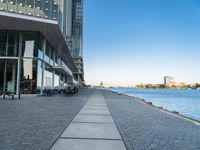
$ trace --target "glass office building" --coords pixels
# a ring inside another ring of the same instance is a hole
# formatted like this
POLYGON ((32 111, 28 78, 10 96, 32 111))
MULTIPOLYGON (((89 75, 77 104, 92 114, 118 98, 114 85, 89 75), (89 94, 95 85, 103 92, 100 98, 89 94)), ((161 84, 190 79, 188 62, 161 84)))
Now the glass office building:
POLYGON ((83 54, 83 0, 73 0, 72 7, 72 41, 72 56, 76 65, 78 72, 76 74, 79 83, 84 82, 84 77, 83 54))
POLYGON ((64 17, 66 10, 65 11, 66 6, 65 6, 69 0, 0 0, 0 11, 3 11, 15 14, 25 15, 35 17, 53 20, 56 20, 58 23, 60 27, 60 28, 62 32, 64 27, 65 28, 63 23, 64 23, 65 18, 64 17))
POLYGON ((69 21, 72 13, 69 13, 69 8, 71 8, 73 3, 72 0, 0 0, 0 91, 13 91, 17 93, 24 93, 28 94, 35 93, 41 93, 42 90, 46 88, 50 89, 59 88, 64 88, 69 83, 77 84, 79 80, 77 76, 78 69, 72 56, 72 52, 67 43, 67 33, 72 30, 71 22, 69 21))

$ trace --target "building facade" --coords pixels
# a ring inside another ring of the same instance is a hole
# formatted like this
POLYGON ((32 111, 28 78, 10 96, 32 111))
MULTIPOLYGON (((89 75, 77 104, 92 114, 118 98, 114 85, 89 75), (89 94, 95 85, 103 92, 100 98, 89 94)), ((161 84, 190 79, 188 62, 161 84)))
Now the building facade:
POLYGON ((165 76, 164 79, 164 85, 170 85, 171 83, 175 83, 173 81, 173 77, 171 76, 165 76))
MULTIPOLYGON (((73 56, 75 48, 73 40, 72 39, 70 44, 69 36, 73 39, 73 7, 74 3, 81 1, 79 0, 75 1, 71 0, 0 0, 0 91, 12 91, 17 93, 41 93, 43 89, 48 88, 48 89, 63 88, 69 83, 77 84, 82 82, 85 79, 78 77, 79 70, 76 62, 73 56)), ((79 38, 79 44, 82 45, 82 38, 79 38)), ((82 52, 82 46, 81 48, 75 50, 82 52)), ((81 28, 82 31, 82 26, 76 27, 74 28, 81 28)), ((78 36, 82 36, 82 33, 78 36)))
POLYGON ((72 15, 67 18, 71 19, 67 21, 71 23, 70 24, 68 30, 67 37, 67 41, 70 48, 71 53, 77 68, 76 77, 78 80, 79 84, 83 84, 81 83, 84 82, 84 75, 83 56, 83 0, 71 0, 70 3, 71 4, 69 10, 72 13, 68 15, 72 15))

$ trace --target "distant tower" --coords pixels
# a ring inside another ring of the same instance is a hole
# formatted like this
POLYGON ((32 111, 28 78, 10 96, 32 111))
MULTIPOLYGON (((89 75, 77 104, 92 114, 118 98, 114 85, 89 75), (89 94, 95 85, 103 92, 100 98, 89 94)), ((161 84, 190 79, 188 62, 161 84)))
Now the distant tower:
POLYGON ((164 79, 164 85, 168 85, 173 82, 173 77, 171 76, 165 76, 164 79))
POLYGON ((103 87, 103 82, 100 82, 100 87, 103 87))

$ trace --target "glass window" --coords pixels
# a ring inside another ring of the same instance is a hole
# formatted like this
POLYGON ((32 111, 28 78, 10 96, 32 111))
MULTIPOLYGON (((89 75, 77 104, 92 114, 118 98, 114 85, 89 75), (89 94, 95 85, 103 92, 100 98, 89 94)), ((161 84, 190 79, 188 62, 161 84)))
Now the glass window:
POLYGON ((0 31, 0 56, 5 56, 6 54, 6 42, 7 36, 6 31, 0 31))
POLYGON ((39 17, 43 17, 44 16, 43 11, 43 1, 39 0, 36 0, 35 3, 35 16, 39 17))
POLYGON ((45 64, 44 78, 43 82, 44 80, 44 88, 49 89, 51 89, 52 88, 53 74, 50 69, 51 67, 47 64, 45 64))
POLYGON ((38 9, 42 10, 43 8, 43 4, 41 0, 35 0, 35 7, 38 9))
POLYGON ((50 19, 57 20, 58 18, 58 5, 55 1, 52 5, 52 18, 50 19))
POLYGON ((43 64, 43 62, 39 60, 38 59, 37 70, 37 94, 39 94, 41 90, 42 82, 42 72, 43 68, 42 70, 43 66, 42 68, 43 64))
POLYGON ((59 76, 56 72, 54 75, 54 88, 59 88, 59 76))
POLYGON ((19 32, 8 32, 8 47, 7 56, 16 56, 14 57, 18 56, 18 51, 19 47, 18 49, 19 45, 19 32))
POLYGON ((53 59, 54 61, 54 50, 51 46, 50 59, 50 65, 53 66, 53 61, 54 63, 53 59))
POLYGON ((8 0, 8 11, 10 12, 14 12, 12 13, 16 12, 17 8, 16 10, 17 6, 16 8, 16 0, 8 0))
POLYGON ((37 77, 37 60, 31 59, 22 59, 21 62, 21 74, 20 89, 21 93, 28 94, 32 94, 36 93, 37 77))
POLYGON ((6 11, 7 9, 7 0, 0 0, 0 11, 6 11))
POLYGON ((27 0, 26 4, 28 6, 26 7, 33 8, 34 6, 34 0, 27 0))
POLYGON ((45 18, 49 18, 50 20, 51 14, 50 13, 52 8, 51 7, 51 2, 49 0, 45 0, 44 5, 43 12, 44 10, 44 16, 45 18))
POLYGON ((44 61, 45 59, 45 63, 46 61, 49 65, 50 61, 50 53, 51 47, 49 43, 47 41, 46 45, 45 56, 44 61))
POLYGON ((18 6, 22 6, 25 7, 25 0, 17 0, 18 6))
POLYGON ((22 56, 25 57, 38 57, 38 32, 23 32, 22 35, 22 56))
POLYGON ((33 57, 34 47, 35 42, 34 44, 35 41, 33 40, 28 40, 26 41, 25 42, 25 46, 24 53, 23 57, 33 57))
POLYGON ((58 56, 56 51, 54 49, 55 53, 55 60, 54 65, 57 66, 58 66, 58 56))
POLYGON ((38 58, 43 59, 43 50, 44 42, 44 38, 40 33, 39 37, 39 41, 38 52, 38 58))
POLYGON ((0 91, 3 91, 4 87, 3 89, 4 85, 4 77, 5 77, 4 73, 5 67, 5 60, 1 59, 0 60, 0 91))
POLYGON ((3 59, 5 60, 0 60, 0 70, 2 71, 0 77, 1 77, 0 82, 0 88, 4 90, 4 91, 15 92, 16 92, 17 70, 17 66, 18 62, 17 59, 3 59))
POLYGON ((59 0, 52 0, 52 2, 54 5, 58 5, 59 4, 59 0))
POLYGON ((19 0, 17 1, 18 5, 18 13, 21 14, 26 14, 25 1, 26 0, 19 0))
POLYGON ((26 6, 27 10, 27 15, 31 16, 34 15, 34 0, 27 0, 26 6))

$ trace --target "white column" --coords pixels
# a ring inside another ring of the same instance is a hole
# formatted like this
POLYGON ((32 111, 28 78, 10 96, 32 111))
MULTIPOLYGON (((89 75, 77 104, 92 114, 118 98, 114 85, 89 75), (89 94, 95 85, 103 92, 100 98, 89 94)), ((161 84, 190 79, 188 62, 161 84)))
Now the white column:
POLYGON ((46 39, 44 39, 43 42, 43 49, 42 47, 43 54, 42 58, 43 56, 42 66, 42 74, 41 87, 40 94, 44 94, 42 92, 44 88, 44 81, 45 83, 44 78, 45 64, 44 60, 46 48, 46 39))
POLYGON ((18 59, 17 74, 17 81, 16 94, 19 95, 20 93, 20 80, 21 66, 21 62, 22 48, 22 33, 20 30, 19 41, 19 54, 18 59))
MULTIPOLYGON (((55 75, 55 70, 53 70, 53 74, 52 83, 52 89, 54 89, 54 85, 55 75)), ((54 49, 51 49, 51 52, 53 52, 53 66, 55 66, 55 53, 54 49)))

